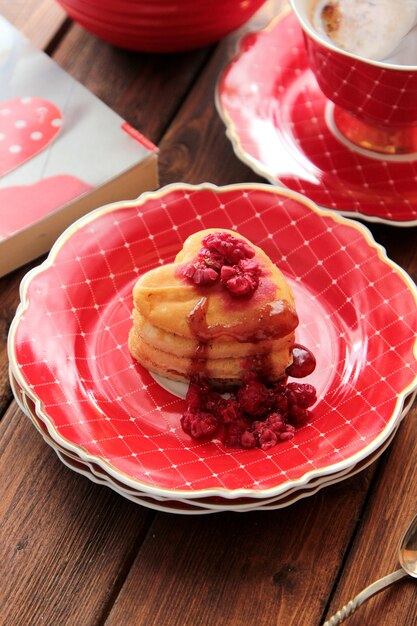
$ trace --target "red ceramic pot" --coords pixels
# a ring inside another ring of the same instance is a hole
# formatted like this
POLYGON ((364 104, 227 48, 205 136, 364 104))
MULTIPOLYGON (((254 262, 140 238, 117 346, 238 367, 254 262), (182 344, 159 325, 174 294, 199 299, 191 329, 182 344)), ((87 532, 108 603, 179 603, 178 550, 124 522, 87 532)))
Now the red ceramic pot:
POLYGON ((58 0, 69 16, 90 32, 111 44, 136 51, 151 52, 176 52, 204 46, 220 39, 246 22, 266 0, 89 0, 58 0))
POLYGON ((310 66, 324 95, 336 105, 333 113, 334 122, 341 133, 354 143, 362 147, 384 153, 398 154, 417 151, 417 66, 396 65, 364 58, 339 48, 313 28, 310 19, 312 0, 289 0, 294 13, 303 29, 306 49, 310 66))

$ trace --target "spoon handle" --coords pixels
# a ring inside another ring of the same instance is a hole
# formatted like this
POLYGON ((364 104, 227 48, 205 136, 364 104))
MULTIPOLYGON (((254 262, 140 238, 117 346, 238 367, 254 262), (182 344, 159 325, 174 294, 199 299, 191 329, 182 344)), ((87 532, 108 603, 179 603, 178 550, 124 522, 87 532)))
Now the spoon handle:
POLYGON ((368 599, 393 583, 407 576, 407 573, 401 568, 371 584, 363 590, 327 621, 325 622, 323 626, 337 626, 347 619, 351 615, 368 599))

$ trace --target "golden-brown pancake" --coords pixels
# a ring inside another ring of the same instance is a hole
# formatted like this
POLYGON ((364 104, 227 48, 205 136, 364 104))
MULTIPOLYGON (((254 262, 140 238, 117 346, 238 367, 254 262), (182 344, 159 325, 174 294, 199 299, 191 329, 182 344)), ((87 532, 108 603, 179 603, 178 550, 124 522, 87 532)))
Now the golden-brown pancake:
MULTIPOLYGON (((268 339, 257 342, 242 342, 226 337, 222 337, 205 342, 205 356, 210 359, 229 358, 242 358, 254 355, 261 355, 276 351, 292 348, 293 332, 285 337, 274 339, 268 339)), ((194 358, 200 345, 199 341, 196 337, 190 338, 171 333, 154 326, 135 309, 133 315, 134 325, 133 327, 139 339, 159 350, 189 358, 194 358)))
POLYGON ((194 234, 185 241, 183 248, 177 255, 174 262, 154 269, 141 276, 134 287, 133 294, 135 308, 154 326, 178 335, 191 338, 195 336, 189 321, 189 317, 203 298, 207 297, 208 302, 205 314, 205 324, 211 337, 222 338, 231 337, 241 341, 257 341, 261 339, 282 337, 294 330, 298 323, 293 293, 282 273, 259 247, 254 246, 245 238, 233 231, 223 231, 247 242, 255 251, 255 257, 262 270, 259 286, 251 298, 245 299, 234 298, 223 289, 219 282, 214 285, 198 287, 181 275, 181 269, 198 255, 202 240, 210 233, 220 232, 220 229, 209 229, 194 234))
POLYGON ((281 349, 259 354, 256 350, 256 343, 252 347, 253 352, 247 356, 211 358, 202 351, 191 356, 184 356, 177 352, 167 352, 144 340, 133 326, 129 335, 129 348, 133 357, 149 370, 174 380, 186 381, 190 380, 190 372, 196 374, 203 373, 204 377, 215 383, 219 384, 223 381, 228 384, 236 384, 240 382, 247 371, 262 362, 262 368, 268 380, 273 381, 282 379, 285 370, 291 363, 291 350, 293 343, 292 336, 280 341, 281 349))
POLYGON ((265 370, 264 374, 273 381, 285 377, 285 369, 292 361, 292 349, 294 342, 294 330, 298 323, 293 293, 281 271, 275 266, 264 252, 238 233, 221 229, 208 229, 189 236, 174 262, 153 269, 140 277, 133 289, 134 311, 134 324, 129 336, 129 348, 133 357, 148 369, 177 380, 189 380, 197 370, 208 378, 218 380, 240 380, 247 368, 253 367, 255 362, 265 370), (220 280, 210 284, 195 284, 183 271, 197 261, 206 236, 222 233, 249 246, 258 270, 256 290, 247 297, 237 297, 226 289, 220 280))

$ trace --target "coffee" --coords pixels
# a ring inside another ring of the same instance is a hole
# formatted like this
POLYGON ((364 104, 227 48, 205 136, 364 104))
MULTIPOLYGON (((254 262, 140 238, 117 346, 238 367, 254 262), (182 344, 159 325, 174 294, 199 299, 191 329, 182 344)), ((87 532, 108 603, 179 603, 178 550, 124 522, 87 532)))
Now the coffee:
POLYGON ((311 7, 311 22, 316 31, 322 36, 344 50, 365 58, 409 65, 417 65, 417 31, 414 27, 417 21, 417 0, 314 0, 311 7))

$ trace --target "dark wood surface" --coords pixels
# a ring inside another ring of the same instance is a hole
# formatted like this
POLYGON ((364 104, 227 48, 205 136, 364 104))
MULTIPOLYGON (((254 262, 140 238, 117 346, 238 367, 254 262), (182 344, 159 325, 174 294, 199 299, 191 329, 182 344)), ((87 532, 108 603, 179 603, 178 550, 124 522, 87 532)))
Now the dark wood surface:
MULTIPOLYGON (((282 510, 246 513, 220 513, 204 516, 184 516, 158 512, 139 506, 69 470, 59 460, 15 403, 8 383, 7 332, 19 299, 19 280, 34 263, 0 279, 0 515, 0 624, 6 626, 68 625, 145 626, 277 625, 318 626, 369 583, 397 568, 397 547, 404 528, 417 511, 417 404, 413 406, 391 445, 376 462, 359 474, 282 510)), ((36 44, 47 51, 59 64, 160 147, 160 184, 182 181, 193 183, 208 181, 218 184, 261 180, 235 157, 215 108, 213 95, 217 76, 234 51, 238 32, 217 44, 195 51, 169 55, 139 54, 110 47, 70 21, 54 0, 0 1, 0 12, 36 44)), ((412 626, 417 623, 417 585, 408 578, 368 602, 349 619, 350 626, 412 626)), ((417 229, 368 224, 376 239, 386 247, 388 254, 416 280, 417 274, 417 229)), ((271 0, 244 29, 257 28, 270 19, 281 3, 271 0)))

